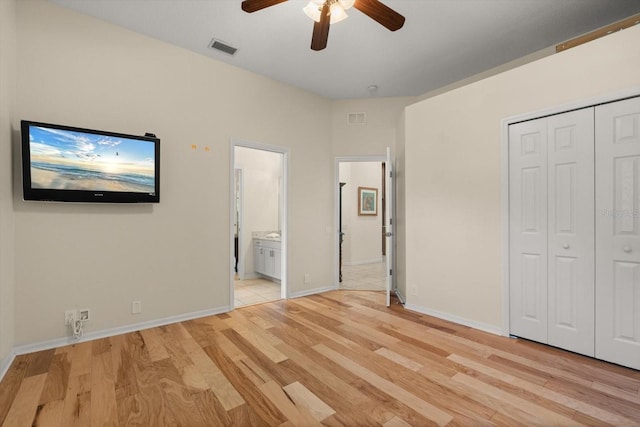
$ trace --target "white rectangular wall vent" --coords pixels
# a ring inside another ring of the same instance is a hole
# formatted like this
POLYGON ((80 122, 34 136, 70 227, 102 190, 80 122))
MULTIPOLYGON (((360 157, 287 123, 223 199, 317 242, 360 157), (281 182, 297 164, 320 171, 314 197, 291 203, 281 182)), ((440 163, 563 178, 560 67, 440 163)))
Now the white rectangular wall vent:
POLYGON ((352 113, 348 113, 347 122, 348 125, 362 125, 366 124, 366 113, 362 112, 356 112, 352 113))
POLYGON ((238 49, 233 47, 222 41, 214 38, 215 39, 212 39, 209 45, 209 48, 216 50, 217 50, 226 54, 233 56, 235 55, 238 49))

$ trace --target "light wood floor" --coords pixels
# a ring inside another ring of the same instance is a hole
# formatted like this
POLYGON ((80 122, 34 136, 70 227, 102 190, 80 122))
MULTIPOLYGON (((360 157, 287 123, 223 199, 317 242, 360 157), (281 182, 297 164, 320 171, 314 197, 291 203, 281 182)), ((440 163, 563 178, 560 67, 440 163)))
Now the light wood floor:
POLYGON ((144 426, 215 426, 230 425, 336 426, 521 425, 640 425, 640 372, 528 342, 495 336, 405 310, 397 304, 387 310, 381 293, 358 291, 337 291, 308 297, 241 308, 229 313, 17 357, 0 386, 0 423, 5 426, 139 425, 144 426))

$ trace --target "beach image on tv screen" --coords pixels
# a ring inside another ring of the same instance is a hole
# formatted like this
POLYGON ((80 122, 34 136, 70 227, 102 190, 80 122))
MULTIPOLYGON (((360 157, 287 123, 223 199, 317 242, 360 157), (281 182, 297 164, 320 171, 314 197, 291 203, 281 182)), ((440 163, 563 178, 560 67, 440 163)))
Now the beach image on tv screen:
POLYGON ((103 191, 134 192, 151 194, 155 192, 155 173, 154 168, 155 144, 149 141, 139 140, 43 127, 31 126, 29 131, 30 147, 32 188, 49 189, 103 191))

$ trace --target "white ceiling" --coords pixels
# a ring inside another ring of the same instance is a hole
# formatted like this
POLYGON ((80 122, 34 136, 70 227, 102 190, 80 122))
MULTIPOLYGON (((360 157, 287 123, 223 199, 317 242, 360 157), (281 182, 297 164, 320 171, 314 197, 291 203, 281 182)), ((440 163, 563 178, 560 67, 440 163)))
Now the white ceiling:
POLYGON ((293 0, 250 14, 241 11, 241 0, 49 0, 55 3, 152 37, 310 91, 329 98, 337 99, 376 96, 417 96, 577 36, 640 12, 640 0, 382 0, 385 4, 406 17, 405 27, 396 32, 391 32, 356 9, 351 9, 347 20, 331 26, 327 49, 317 52, 310 49, 313 22, 301 11, 307 1, 293 0), (233 57, 208 49, 211 38, 217 38, 239 49, 233 57), (371 84, 379 88, 373 92, 367 90, 371 84))

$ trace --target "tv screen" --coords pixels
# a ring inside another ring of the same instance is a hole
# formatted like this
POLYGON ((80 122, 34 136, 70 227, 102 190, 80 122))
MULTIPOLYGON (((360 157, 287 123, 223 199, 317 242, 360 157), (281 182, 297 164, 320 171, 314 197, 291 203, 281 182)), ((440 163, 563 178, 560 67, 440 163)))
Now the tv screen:
POLYGON ((159 203, 159 192, 160 140, 153 135, 138 136, 29 121, 21 121, 23 172, 23 194, 25 200, 77 202, 130 203, 159 203))

